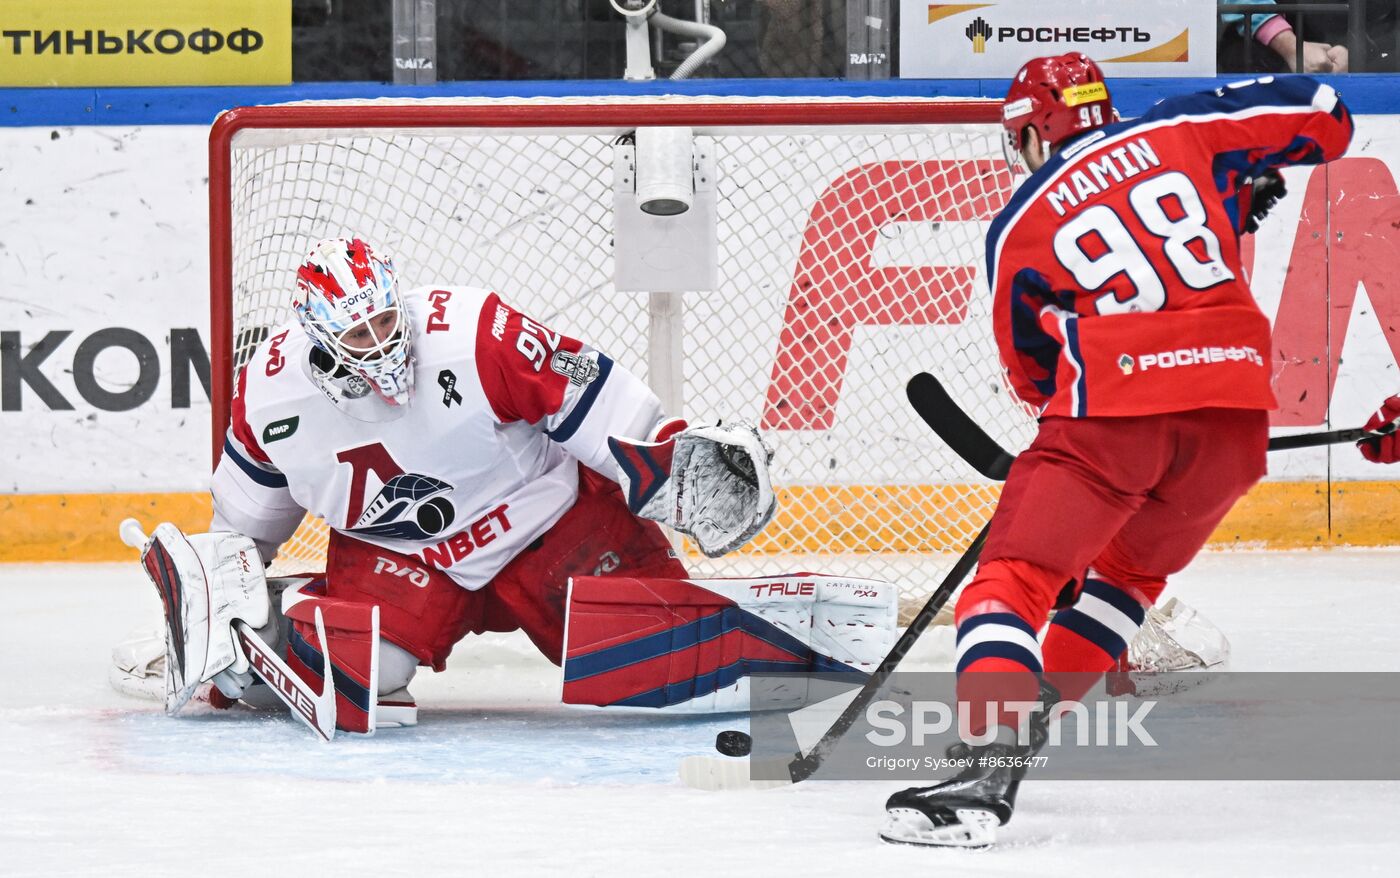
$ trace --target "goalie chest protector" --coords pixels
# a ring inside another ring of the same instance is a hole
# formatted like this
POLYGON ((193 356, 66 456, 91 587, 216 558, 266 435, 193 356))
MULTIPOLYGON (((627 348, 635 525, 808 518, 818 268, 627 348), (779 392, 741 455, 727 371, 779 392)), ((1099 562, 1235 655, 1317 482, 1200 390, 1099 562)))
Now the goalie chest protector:
POLYGON ((569 339, 550 333, 508 307, 492 292, 462 286, 413 289, 402 296, 413 333, 412 362, 414 388, 410 404, 394 419, 373 423, 351 417, 319 389, 310 376, 310 340, 294 321, 280 326, 257 349, 240 375, 233 403, 233 428, 225 449, 249 478, 264 485, 282 479, 295 502, 350 537, 414 556, 449 573, 463 588, 479 589, 526 546, 551 527, 578 498, 577 462, 538 428, 510 411, 521 404, 547 407, 552 388, 569 377, 540 363, 546 353, 567 353, 569 339), (537 331, 531 343, 518 342, 522 323, 537 331))

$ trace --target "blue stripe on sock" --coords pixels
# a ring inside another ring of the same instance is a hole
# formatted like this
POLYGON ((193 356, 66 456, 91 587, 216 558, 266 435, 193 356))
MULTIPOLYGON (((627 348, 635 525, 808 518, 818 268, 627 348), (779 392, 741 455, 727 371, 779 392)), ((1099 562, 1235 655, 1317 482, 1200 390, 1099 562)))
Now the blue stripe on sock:
POLYGON ((986 641, 969 648, 960 658, 956 669, 958 673, 962 673, 973 663, 984 658, 999 658, 1023 664, 1027 670, 1037 673, 1042 672, 1042 666, 1038 657, 1022 645, 1005 641, 986 641))
POLYGON ((1127 644, 1120 636, 1107 626, 1085 613, 1075 609, 1069 609, 1057 613, 1051 622, 1077 634, 1094 644, 1106 653, 1110 658, 1115 659, 1127 648, 1127 644))
POLYGON ((957 626, 956 642, 960 643, 964 635, 978 627, 988 624, 997 624, 1009 626, 1025 632, 1031 639, 1035 639, 1038 632, 1019 616, 1008 612, 998 612, 980 614, 969 617, 957 626))
POLYGON ((1145 610, 1137 600, 1126 592, 1103 580, 1090 578, 1085 581, 1082 593, 1089 594, 1109 604, 1117 609, 1140 627, 1145 619, 1145 610))

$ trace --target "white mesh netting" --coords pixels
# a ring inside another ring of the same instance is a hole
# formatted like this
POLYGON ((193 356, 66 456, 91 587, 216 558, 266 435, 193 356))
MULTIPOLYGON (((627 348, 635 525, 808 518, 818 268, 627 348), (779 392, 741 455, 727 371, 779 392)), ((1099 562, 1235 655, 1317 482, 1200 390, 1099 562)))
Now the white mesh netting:
MULTIPOLYGON (((1005 392, 991 333, 988 292, 982 275, 984 229, 1010 193, 994 126, 972 124, 748 127, 727 122, 725 102, 710 100, 714 124, 695 126, 697 149, 709 149, 717 165, 719 289, 683 294, 683 413, 693 420, 744 418, 760 424, 773 447, 780 513, 756 542, 729 558, 712 562, 687 547, 687 561, 696 575, 737 575, 799 569, 890 579, 902 585, 906 613, 916 609, 991 513, 997 490, 950 453, 909 408, 903 385, 918 370, 932 371, 991 434, 1016 451, 1030 438, 1034 424, 1005 392)), ((375 107, 364 107, 364 129, 353 131, 256 131, 234 136, 231 158, 234 368, 273 325, 287 318, 294 269, 315 239, 357 234, 392 253, 405 284, 453 283, 486 286, 545 324, 587 341, 648 378, 648 295, 614 290, 613 142, 628 128, 373 130, 375 107)), ((324 526, 308 521, 279 561, 281 571, 315 566, 325 546, 324 526)), ((649 117, 640 103, 634 128, 649 117)))

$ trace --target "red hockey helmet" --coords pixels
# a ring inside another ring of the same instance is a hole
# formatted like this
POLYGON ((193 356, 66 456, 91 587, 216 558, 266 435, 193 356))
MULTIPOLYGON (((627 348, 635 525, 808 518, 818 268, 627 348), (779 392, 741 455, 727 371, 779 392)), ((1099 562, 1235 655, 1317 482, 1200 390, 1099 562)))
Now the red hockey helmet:
POLYGON ((1100 127, 1115 120, 1112 101, 1101 70, 1094 61, 1081 53, 1073 52, 1062 55, 1032 59, 1021 68, 1010 86, 1003 105, 1003 121, 1010 160, 1021 155, 1024 128, 1033 126, 1047 148, 1076 133, 1100 127))

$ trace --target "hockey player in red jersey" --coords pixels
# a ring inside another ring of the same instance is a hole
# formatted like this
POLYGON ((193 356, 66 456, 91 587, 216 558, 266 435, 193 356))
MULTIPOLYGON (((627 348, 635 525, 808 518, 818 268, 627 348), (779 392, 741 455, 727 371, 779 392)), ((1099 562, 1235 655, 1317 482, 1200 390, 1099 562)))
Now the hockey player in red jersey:
MULTIPOLYGON (((665 414, 651 389, 608 355, 532 320, 488 290, 455 285, 400 291, 393 264, 360 239, 318 242, 296 273, 295 319, 272 330, 237 375, 229 431, 211 484, 214 512, 211 534, 186 536, 166 525, 146 547, 143 559, 167 606, 168 712, 177 711, 201 682, 213 681, 216 701, 243 698, 255 678, 229 627, 239 618, 280 651, 294 675, 318 688, 330 661, 338 728, 360 732, 417 721, 407 686, 419 664, 441 670, 453 646, 469 633, 521 630, 556 665, 566 658, 565 618, 574 618, 568 642, 587 667, 566 679, 565 700, 667 706, 712 696, 752 659, 824 666, 834 650, 795 630, 754 638, 732 631, 724 653, 646 665, 640 652, 614 670, 602 646, 627 645, 633 632, 656 632, 745 603, 727 585, 690 581, 658 522, 690 536, 713 557, 744 545, 771 519, 776 505, 767 470, 770 453, 751 426, 695 427, 665 414), (248 558, 270 561, 309 511, 331 528, 325 575, 294 582, 280 598, 280 613, 248 558), (625 606, 597 575, 632 578, 625 606)), ((883 583, 857 612, 881 616, 881 631, 892 635, 897 604, 893 586, 883 583)), ((790 598, 779 588, 789 619, 801 600, 810 609, 822 601, 816 586, 790 598)), ((830 582, 828 606, 854 606, 842 595, 869 591, 830 582)), ((837 663, 857 668, 871 662, 837 649, 837 663)), ((747 633, 766 623, 739 613, 747 633)), ((867 637, 872 654, 891 638, 867 637)))
POLYGON ((1270 383, 1270 323, 1249 294, 1239 255, 1239 236, 1270 202, 1252 203, 1253 183, 1281 166, 1315 164, 1341 157, 1352 137, 1351 116, 1333 88, 1301 76, 1253 81, 1162 101, 1141 118, 1119 123, 1102 73, 1091 59, 1074 53, 1029 61, 1013 80, 1002 111, 1009 155, 1032 172, 988 229, 986 256, 1000 356, 1015 394, 1041 411, 1039 435, 1009 470, 978 570, 956 605, 958 699, 969 706, 968 729, 995 736, 981 754, 999 757, 939 785, 902 791, 889 799, 881 836, 889 841, 931 845, 985 846, 1010 818, 1024 768, 1008 767, 1043 741, 1044 713, 1020 725, 1009 702, 1031 702, 1082 697, 1090 682, 1115 664, 1172 574, 1186 566, 1239 497, 1264 474, 1269 410, 1276 406, 1270 383), (1074 604, 1054 615, 1041 641, 1039 633, 1066 580, 1082 583, 1074 604))

